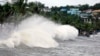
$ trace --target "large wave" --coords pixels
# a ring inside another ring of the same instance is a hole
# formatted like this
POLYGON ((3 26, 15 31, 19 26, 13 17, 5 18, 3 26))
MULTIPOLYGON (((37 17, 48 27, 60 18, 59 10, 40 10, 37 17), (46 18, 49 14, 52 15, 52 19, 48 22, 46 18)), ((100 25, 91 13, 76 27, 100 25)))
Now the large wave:
POLYGON ((18 45, 23 44, 29 47, 39 47, 46 48, 57 47, 59 45, 57 41, 56 43, 55 37, 56 38, 63 40, 74 39, 78 36, 78 30, 74 27, 70 25, 64 25, 58 24, 54 22, 49 19, 39 15, 34 15, 24 20, 20 23, 18 25, 17 29, 12 32, 12 34, 10 34, 10 38, 9 38, 5 40, 1 40, 0 42, 0 46, 6 46, 12 48, 16 47, 14 46, 20 46, 18 45))

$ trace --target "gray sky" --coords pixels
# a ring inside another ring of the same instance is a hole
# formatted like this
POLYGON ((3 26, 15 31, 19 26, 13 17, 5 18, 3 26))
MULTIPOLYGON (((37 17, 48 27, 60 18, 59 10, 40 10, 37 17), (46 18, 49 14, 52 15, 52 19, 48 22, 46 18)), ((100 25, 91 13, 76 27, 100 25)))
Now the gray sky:
POLYGON ((85 4, 94 5, 96 3, 100 3, 100 0, 28 0, 29 2, 34 1, 38 1, 46 5, 47 6, 51 7, 52 6, 59 6, 72 5, 85 4))
MULTIPOLYGON (((40 3, 46 4, 44 5, 50 7, 53 6, 61 6, 72 5, 85 4, 94 5, 96 3, 100 3, 100 0, 28 0, 28 2, 37 1, 42 2, 40 3)), ((0 1, 7 1, 11 2, 11 0, 0 0, 0 1)), ((0 2, 2 3, 4 2, 0 2)))

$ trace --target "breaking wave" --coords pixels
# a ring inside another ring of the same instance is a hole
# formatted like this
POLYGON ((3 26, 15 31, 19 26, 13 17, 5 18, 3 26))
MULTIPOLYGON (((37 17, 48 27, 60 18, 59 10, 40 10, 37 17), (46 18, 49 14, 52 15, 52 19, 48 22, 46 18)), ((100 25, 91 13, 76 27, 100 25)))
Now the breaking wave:
POLYGON ((10 35, 10 38, 9 38, 5 40, 0 40, 0 46, 6 46, 10 48, 13 48, 20 45, 21 44, 23 44, 29 47, 36 47, 49 48, 56 47, 60 44, 54 39, 57 38, 63 40, 75 39, 78 35, 78 30, 74 27, 70 25, 64 25, 58 24, 54 22, 49 19, 39 15, 34 15, 24 20, 20 23, 18 25, 17 29, 13 31, 10 35))

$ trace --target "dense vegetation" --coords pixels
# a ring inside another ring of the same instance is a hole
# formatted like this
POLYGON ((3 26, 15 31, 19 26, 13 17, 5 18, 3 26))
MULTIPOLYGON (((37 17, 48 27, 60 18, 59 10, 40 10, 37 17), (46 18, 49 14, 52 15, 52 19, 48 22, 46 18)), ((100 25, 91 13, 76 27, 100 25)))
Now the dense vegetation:
MULTIPOLYGON (((25 0, 19 0, 19 1, 12 4, 7 3, 4 5, 0 5, 0 22, 1 24, 5 22, 9 22, 14 21, 15 22, 19 20, 19 21, 24 19, 22 18, 25 17, 30 16, 30 15, 35 13, 40 14, 44 16, 52 18, 52 20, 56 21, 58 23, 66 24, 70 24, 76 27, 81 31, 88 31, 89 32, 95 30, 100 30, 100 20, 93 20, 93 22, 91 23, 84 23, 82 19, 80 19, 80 17, 76 15, 71 15, 64 12, 59 11, 61 7, 52 7, 50 12, 45 12, 44 13, 43 8, 45 8, 44 4, 42 4, 39 2, 33 2, 27 3, 27 0, 23 1, 25 0)), ((93 6, 89 6, 88 4, 76 6, 70 6, 68 5, 63 7, 67 7, 68 9, 73 8, 78 8, 82 11, 87 9, 91 9, 95 10, 96 9, 100 9, 100 3, 98 3, 93 6)))

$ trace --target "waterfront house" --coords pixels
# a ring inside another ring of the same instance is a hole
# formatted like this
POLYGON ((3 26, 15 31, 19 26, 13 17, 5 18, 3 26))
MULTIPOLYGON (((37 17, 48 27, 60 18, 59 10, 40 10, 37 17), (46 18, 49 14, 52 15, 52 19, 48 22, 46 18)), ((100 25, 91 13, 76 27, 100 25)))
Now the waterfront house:
POLYGON ((81 12, 89 13, 92 13, 93 10, 92 9, 88 9, 81 12))
POLYGON ((92 13, 95 19, 99 19, 100 21, 100 9, 96 10, 93 10, 92 13))
POLYGON ((82 12, 78 9, 80 8, 69 8, 71 9, 66 12, 69 14, 74 15, 78 15, 82 12))
POLYGON ((43 8, 41 11, 47 12, 51 12, 51 9, 47 7, 43 8))
POLYGON ((61 7, 60 10, 62 12, 67 12, 67 7, 61 7))
POLYGON ((92 15, 93 14, 89 13, 82 12, 82 14, 81 12, 79 16, 84 22, 88 23, 92 23, 92 15))

